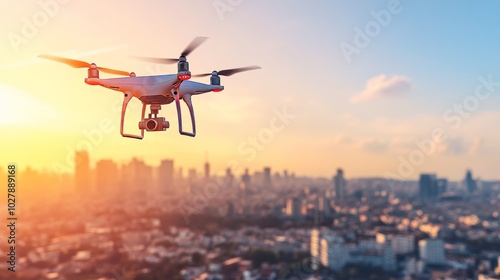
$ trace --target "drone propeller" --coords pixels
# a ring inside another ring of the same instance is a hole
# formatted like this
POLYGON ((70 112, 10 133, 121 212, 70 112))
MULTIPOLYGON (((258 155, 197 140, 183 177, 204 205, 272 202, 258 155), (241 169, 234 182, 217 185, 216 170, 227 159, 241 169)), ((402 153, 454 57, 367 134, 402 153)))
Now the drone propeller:
MULTIPOLYGON (((50 55, 43 54, 38 57, 43 58, 63 63, 75 68, 91 68, 92 64, 89 63, 84 61, 77 60, 54 56, 50 55)), ((97 67, 96 65, 96 68, 103 72, 110 74, 114 74, 118 75, 129 76, 130 74, 129 72, 103 67, 97 67)))
MULTIPOLYGON (((137 59, 148 62, 162 64, 173 64, 178 62, 180 58, 153 58, 149 57, 129 56, 132 58, 137 59)), ((184 50, 181 54, 180 56, 187 56, 206 40, 209 38, 207 37, 196 37, 184 50)))
MULTIPOLYGON (((230 76, 241 72, 253 70, 257 69, 261 69, 261 67, 257 66, 249 66, 247 67, 235 68, 231 69, 227 69, 218 71, 214 71, 217 75, 222 76, 230 76)), ((200 77, 211 76, 213 72, 211 73, 206 73, 202 74, 192 75, 194 77, 200 77)))

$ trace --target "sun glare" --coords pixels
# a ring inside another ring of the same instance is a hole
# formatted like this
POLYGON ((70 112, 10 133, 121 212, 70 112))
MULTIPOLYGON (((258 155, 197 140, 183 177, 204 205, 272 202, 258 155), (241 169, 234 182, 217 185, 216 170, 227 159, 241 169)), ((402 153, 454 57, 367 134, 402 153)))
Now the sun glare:
POLYGON ((27 94, 21 90, 4 84, 0 84, 0 125, 35 125, 56 119, 58 114, 55 109, 45 104, 33 97, 27 94))

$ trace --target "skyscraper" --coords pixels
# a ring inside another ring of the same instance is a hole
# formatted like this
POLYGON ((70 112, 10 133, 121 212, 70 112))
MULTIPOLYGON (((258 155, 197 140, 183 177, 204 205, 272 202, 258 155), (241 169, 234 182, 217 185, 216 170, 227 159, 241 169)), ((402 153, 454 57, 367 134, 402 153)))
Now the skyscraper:
POLYGON ((133 158, 130 162, 122 167, 122 171, 123 183, 129 191, 127 192, 133 196, 137 196, 141 197, 146 195, 150 191, 153 186, 153 171, 152 167, 148 165, 141 159, 133 158))
POLYGON ((446 260, 445 257, 444 242, 439 239, 427 239, 423 240, 420 240, 418 244, 419 246, 419 254, 421 259, 427 264, 444 264, 446 260))
POLYGON ((115 193, 118 189, 118 184, 119 172, 118 167, 115 162, 109 159, 99 160, 96 164, 95 168, 96 174, 96 187, 104 192, 109 193, 115 193))
POLYGON ((286 215, 287 215, 294 218, 301 218, 302 216, 302 199, 298 198, 299 197, 295 197, 293 198, 288 198, 286 204, 286 215))
POLYGON ((248 169, 246 169, 244 174, 242 175, 241 180, 242 185, 242 189, 247 190, 248 190, 249 186, 250 186, 251 178, 250 174, 248 169))
POLYGON ((441 178, 437 180, 438 194, 439 195, 443 194, 443 193, 447 192, 448 184, 448 180, 445 178, 441 178))
POLYGON ((227 168, 226 171, 225 180, 227 188, 228 187, 232 187, 233 185, 234 180, 234 176, 232 172, 231 168, 227 168))
POLYGON ((163 160, 162 160, 159 167, 158 168, 158 183, 159 189, 162 193, 168 190, 172 190, 174 187, 174 161, 169 159, 165 159, 163 160))
POLYGON ((196 169, 192 168, 190 169, 188 169, 188 179, 189 183, 192 183, 196 181, 197 173, 196 169))
POLYGON ((345 197, 345 185, 346 183, 344 177, 343 170, 339 168, 337 171, 336 177, 335 175, 333 179, 334 187, 334 188, 336 199, 343 198, 345 197))
POLYGON ((476 180, 473 179, 471 170, 467 170, 466 175, 464 180, 467 191, 470 194, 474 193, 477 189, 477 187, 476 180))
POLYGON ((84 150, 75 151, 75 188, 77 193, 82 194, 87 194, 91 192, 90 177, 90 165, 88 152, 84 150))
POLYGON ((321 196, 317 198, 318 200, 318 211, 322 213, 325 217, 327 217, 331 216, 331 202, 329 198, 325 196, 321 196))
POLYGON ((265 187, 271 187, 272 183, 271 174, 271 168, 269 167, 265 167, 263 171, 264 172, 263 185, 265 187))
POLYGON ((429 199, 433 199, 437 198, 438 194, 438 182, 435 174, 422 174, 420 175, 419 184, 419 197, 422 199, 428 200, 429 199))
POLYGON ((210 165, 208 161, 207 161, 204 166, 205 180, 209 180, 210 178, 210 165))
POLYGON ((393 271, 397 269, 396 255, 394 251, 392 243, 392 239, 386 239, 382 246, 382 266, 385 271, 393 271))

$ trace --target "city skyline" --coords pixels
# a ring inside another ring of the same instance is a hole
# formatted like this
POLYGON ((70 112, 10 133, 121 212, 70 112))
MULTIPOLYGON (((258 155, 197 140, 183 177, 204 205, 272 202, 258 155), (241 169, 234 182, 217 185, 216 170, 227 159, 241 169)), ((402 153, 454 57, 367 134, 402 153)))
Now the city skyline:
MULTIPOLYGON (((350 183, 368 180, 379 181, 378 185, 389 190, 388 195, 394 195, 396 186, 402 183, 412 183, 419 188, 414 190, 417 196, 424 201, 435 201, 443 197, 460 199, 477 194, 500 182, 499 180, 490 181, 484 180, 474 175, 470 169, 465 170, 462 179, 454 180, 439 176, 434 173, 421 173, 418 180, 395 180, 395 178, 373 177, 344 177, 344 170, 339 167, 331 177, 318 177, 304 176, 287 169, 277 170, 270 166, 264 166, 260 169, 252 170, 245 168, 234 170, 230 168, 226 169, 224 173, 210 173, 211 163, 207 161, 203 162, 202 166, 188 168, 176 164, 175 159, 163 158, 158 165, 151 165, 140 158, 134 157, 120 163, 107 159, 92 160, 92 155, 85 150, 75 151, 74 162, 74 169, 69 173, 62 174, 54 173, 49 170, 39 170, 28 167, 19 169, 21 176, 29 176, 26 185, 30 188, 38 183, 49 186, 51 190, 58 192, 72 190, 79 194, 87 195, 93 193, 98 193, 103 189, 105 195, 115 192, 124 191, 129 191, 133 194, 137 191, 148 193, 159 191, 163 194, 183 192, 191 192, 193 187, 205 187, 215 182, 219 186, 229 186, 241 189, 243 195, 256 187, 272 188, 277 185, 290 187, 296 185, 295 180, 319 180, 320 184, 326 184, 331 185, 324 197, 344 198, 349 194, 364 190, 350 183), (233 185, 239 181, 241 185, 233 185)), ((0 175, 7 171, 0 165, 0 175)), ((319 205, 325 205, 324 201, 318 200, 319 205)))
MULTIPOLYGON (((71 174, 84 180, 88 180, 90 169, 95 170, 99 167, 111 170, 111 174, 123 167, 125 167, 132 162, 139 162, 145 166, 155 168, 159 170, 173 170, 163 177, 162 181, 170 182, 174 178, 183 177, 181 178, 193 176, 198 179, 216 177, 233 176, 235 171, 229 167, 222 172, 210 173, 211 164, 209 160, 200 162, 198 167, 188 166, 190 167, 173 165, 177 160, 170 158, 161 158, 158 164, 150 164, 141 157, 132 157, 119 161, 115 161, 109 158, 93 159, 86 150, 75 151, 74 162, 70 171, 61 173, 46 168, 40 169, 30 166, 20 167, 22 172, 28 170, 60 176, 65 176, 71 174), (77 166, 83 163, 90 168, 78 173, 77 166)), ((310 176, 306 174, 301 174, 285 168, 281 170, 264 165, 259 169, 251 169, 239 166, 237 170, 241 172, 235 176, 242 176, 251 171, 255 174, 263 175, 263 181, 272 183, 272 178, 276 175, 309 178, 316 178, 332 180, 333 192, 342 192, 345 187, 345 180, 342 167, 334 168, 330 176, 310 176)), ((472 177, 472 169, 464 169, 465 173, 461 178, 453 179, 444 178, 434 179, 439 184, 444 182, 445 186, 448 181, 459 182, 463 182, 470 193, 470 184, 474 184, 474 188, 477 188, 476 181, 488 181, 495 182, 500 180, 484 180, 480 177, 472 177)), ((405 178, 377 176, 357 177, 349 177, 349 179, 382 179, 387 180, 389 185, 392 180, 417 182, 422 179, 422 176, 436 176, 436 173, 427 173, 423 173, 417 174, 417 178, 405 178)), ((106 178, 113 175, 105 174, 101 175, 106 178)), ((0 165, 0 171, 6 168, 0 165)))

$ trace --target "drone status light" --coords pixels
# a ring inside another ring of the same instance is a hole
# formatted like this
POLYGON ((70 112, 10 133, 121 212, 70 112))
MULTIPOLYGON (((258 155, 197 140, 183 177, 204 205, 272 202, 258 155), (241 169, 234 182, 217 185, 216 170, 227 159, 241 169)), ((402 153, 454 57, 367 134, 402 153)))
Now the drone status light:
POLYGON ((186 81, 184 80, 189 80, 191 77, 191 75, 185 74, 181 75, 178 75, 179 80, 186 81))

